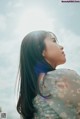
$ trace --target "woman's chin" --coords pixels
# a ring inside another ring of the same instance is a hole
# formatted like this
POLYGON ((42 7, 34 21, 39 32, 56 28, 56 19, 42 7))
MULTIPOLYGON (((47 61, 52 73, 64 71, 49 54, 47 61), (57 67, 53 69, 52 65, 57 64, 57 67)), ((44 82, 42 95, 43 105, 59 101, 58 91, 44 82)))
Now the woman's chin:
POLYGON ((67 63, 66 62, 66 58, 64 58, 59 65, 67 63))
POLYGON ((62 63, 62 64, 66 63, 66 59, 65 57, 62 63))

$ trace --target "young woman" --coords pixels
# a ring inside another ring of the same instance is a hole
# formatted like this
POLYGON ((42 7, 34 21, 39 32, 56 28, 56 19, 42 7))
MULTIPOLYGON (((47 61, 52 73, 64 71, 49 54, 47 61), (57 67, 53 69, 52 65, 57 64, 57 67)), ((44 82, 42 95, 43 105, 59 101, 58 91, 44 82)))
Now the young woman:
POLYGON ((65 54, 63 50, 63 47, 57 43, 57 39, 54 33, 46 31, 33 31, 25 36, 21 44, 20 59, 19 72, 20 70, 19 81, 20 82, 19 89, 19 99, 17 105, 17 109, 20 115, 21 115, 21 119, 80 119, 79 115, 80 97, 80 77, 75 71, 67 69, 56 69, 57 66, 66 62, 66 59, 65 54))

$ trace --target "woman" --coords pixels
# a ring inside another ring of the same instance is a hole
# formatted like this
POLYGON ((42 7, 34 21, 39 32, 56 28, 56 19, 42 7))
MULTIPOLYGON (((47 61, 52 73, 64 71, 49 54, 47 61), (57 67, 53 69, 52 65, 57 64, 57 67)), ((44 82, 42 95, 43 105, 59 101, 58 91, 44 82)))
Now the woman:
POLYGON ((56 69, 57 66, 66 62, 66 59, 65 54, 63 50, 63 47, 57 43, 57 39, 54 33, 46 31, 33 31, 25 36, 23 40, 21 45, 20 58, 20 63, 19 67, 20 75, 20 84, 19 99, 17 105, 17 109, 20 114, 22 119, 79 119, 80 117, 79 118, 80 94, 80 77, 75 71, 67 69, 56 69))

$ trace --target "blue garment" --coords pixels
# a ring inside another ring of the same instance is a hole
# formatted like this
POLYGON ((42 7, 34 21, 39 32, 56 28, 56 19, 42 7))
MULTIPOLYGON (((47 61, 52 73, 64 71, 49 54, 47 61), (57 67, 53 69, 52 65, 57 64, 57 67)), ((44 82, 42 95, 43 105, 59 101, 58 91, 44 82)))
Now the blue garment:
POLYGON ((38 77, 40 73, 46 73, 50 71, 55 70, 55 68, 54 68, 49 64, 45 61, 46 62, 42 61, 38 62, 40 61, 38 61, 35 66, 34 69, 35 72, 38 77))

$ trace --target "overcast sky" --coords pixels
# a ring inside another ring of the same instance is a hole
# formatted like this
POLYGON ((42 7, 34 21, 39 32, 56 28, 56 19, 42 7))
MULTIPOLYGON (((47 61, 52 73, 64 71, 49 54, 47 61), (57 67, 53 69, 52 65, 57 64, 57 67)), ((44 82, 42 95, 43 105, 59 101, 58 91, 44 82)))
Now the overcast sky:
POLYGON ((80 2, 78 3, 62 3, 61 0, 0 0, 0 106, 2 106, 3 111, 6 111, 8 116, 8 119, 19 119, 19 116, 15 108, 15 94, 14 90, 15 90, 16 77, 18 68, 19 58, 20 45, 23 38, 28 32, 35 30, 39 30, 39 29, 51 31, 55 33, 60 44, 64 46, 64 50, 66 54, 66 58, 67 60, 65 64, 57 67, 58 68, 65 68, 72 69, 79 73, 80 75, 80 2))

